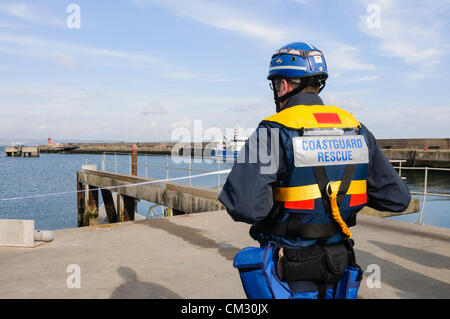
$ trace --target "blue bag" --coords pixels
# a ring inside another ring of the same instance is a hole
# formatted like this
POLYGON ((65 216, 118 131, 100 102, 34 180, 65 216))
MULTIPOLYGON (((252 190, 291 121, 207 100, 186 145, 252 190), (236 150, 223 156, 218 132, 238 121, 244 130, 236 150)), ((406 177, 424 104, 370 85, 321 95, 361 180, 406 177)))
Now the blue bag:
POLYGON ((342 275, 337 285, 334 299, 357 299, 357 295, 363 274, 363 270, 357 267, 348 266, 342 275))
MULTIPOLYGON (((295 292, 290 289, 288 283, 280 280, 277 275, 276 270, 277 257, 274 253, 274 246, 270 245, 261 248, 251 247, 245 248, 236 254, 234 258, 233 266, 238 269, 246 296, 250 299, 318 299, 318 291, 302 292, 295 292)), ((355 299, 356 297, 362 275, 362 271, 357 268, 348 266, 337 285, 335 289, 327 289, 325 293, 324 299, 355 299)))
POLYGON ((302 292, 300 293, 291 291, 287 283, 278 279, 276 272, 276 265, 273 252, 274 248, 271 244, 262 248, 250 247, 245 248, 235 255, 233 266, 239 270, 240 276, 247 298, 252 299, 317 299, 317 291, 313 292, 302 292))

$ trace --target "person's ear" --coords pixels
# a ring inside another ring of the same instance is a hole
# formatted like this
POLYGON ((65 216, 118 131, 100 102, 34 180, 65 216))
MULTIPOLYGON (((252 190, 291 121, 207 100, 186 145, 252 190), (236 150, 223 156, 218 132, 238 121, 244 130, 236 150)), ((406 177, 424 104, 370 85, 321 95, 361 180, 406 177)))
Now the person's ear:
POLYGON ((280 85, 280 94, 281 92, 280 96, 281 96, 285 95, 288 91, 288 82, 284 79, 282 79, 280 85))

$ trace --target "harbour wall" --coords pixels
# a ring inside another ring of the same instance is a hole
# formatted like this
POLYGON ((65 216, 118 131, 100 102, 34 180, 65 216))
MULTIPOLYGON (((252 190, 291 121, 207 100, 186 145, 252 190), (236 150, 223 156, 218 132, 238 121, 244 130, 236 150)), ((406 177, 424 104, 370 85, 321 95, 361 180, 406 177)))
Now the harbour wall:
MULTIPOLYGON (((139 154, 169 155, 173 153, 180 155, 191 155, 202 156, 202 154, 210 154, 211 142, 195 143, 149 142, 138 142, 136 143, 72 143, 57 147, 50 145, 43 145, 39 146, 41 153, 62 153, 101 154, 105 152, 114 153, 130 153, 133 145, 137 144, 139 154)), ((402 160, 406 161, 405 166, 450 167, 450 138, 443 138, 439 139, 380 139, 376 141, 389 160, 402 160)))
POLYGON ((406 161, 405 166, 418 167, 441 167, 446 168, 450 167, 450 138, 425 138, 421 139, 381 139, 377 140, 377 143, 386 155, 389 160, 402 160, 406 161))
POLYGON ((450 150, 450 138, 423 138, 419 139, 377 139, 378 145, 383 149, 418 149, 422 150, 426 149, 436 149, 437 147, 442 150, 450 150))
POLYGON ((138 146, 138 152, 142 154, 168 155, 172 154, 172 150, 174 150, 175 154, 182 155, 190 155, 186 153, 191 153, 191 155, 201 155, 205 149, 211 148, 211 142, 197 143, 184 143, 162 142, 138 142, 134 143, 69 143, 58 146, 46 145, 41 145, 40 148, 41 153, 52 153, 89 154, 116 153, 130 153, 133 145, 138 146))

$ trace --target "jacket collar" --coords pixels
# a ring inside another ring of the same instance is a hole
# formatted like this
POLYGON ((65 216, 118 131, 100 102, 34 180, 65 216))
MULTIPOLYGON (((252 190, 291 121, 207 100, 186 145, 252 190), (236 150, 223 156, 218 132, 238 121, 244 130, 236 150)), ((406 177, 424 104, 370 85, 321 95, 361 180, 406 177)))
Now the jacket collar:
POLYGON ((297 105, 324 105, 324 104, 321 98, 316 94, 303 93, 299 93, 289 98, 286 104, 283 108, 283 110, 297 105))

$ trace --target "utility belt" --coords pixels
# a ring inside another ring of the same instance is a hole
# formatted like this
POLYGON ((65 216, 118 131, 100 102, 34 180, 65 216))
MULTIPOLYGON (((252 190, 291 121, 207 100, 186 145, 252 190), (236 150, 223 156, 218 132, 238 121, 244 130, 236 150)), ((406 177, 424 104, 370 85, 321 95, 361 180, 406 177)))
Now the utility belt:
POLYGON ((248 247, 242 250, 235 256, 233 266, 239 270, 240 276, 247 298, 254 299, 315 299, 319 298, 332 299, 356 299, 363 272, 355 262, 352 240, 347 238, 342 243, 325 246, 318 245, 305 248, 284 249, 284 255, 281 260, 282 274, 281 279, 277 275, 278 249, 271 245, 259 248, 253 247, 248 247), (317 286, 317 290, 300 292, 291 290, 289 283, 296 281, 313 281, 317 286))
POLYGON ((284 254, 280 261, 281 269, 281 280, 288 282, 299 281, 313 281, 322 284, 334 284, 338 282, 342 274, 350 263, 350 250, 342 243, 325 246, 316 245, 311 247, 290 249, 291 248, 283 248, 284 254))

